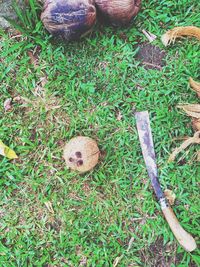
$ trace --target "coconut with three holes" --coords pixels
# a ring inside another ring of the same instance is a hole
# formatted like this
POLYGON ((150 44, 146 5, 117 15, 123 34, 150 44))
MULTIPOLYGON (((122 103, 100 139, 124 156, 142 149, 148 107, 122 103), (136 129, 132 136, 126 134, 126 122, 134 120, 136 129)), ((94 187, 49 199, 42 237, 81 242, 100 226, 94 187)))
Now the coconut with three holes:
POLYGON ((100 19, 109 21, 112 25, 117 26, 125 25, 129 23, 132 19, 132 18, 136 16, 140 9, 141 5, 141 0, 95 0, 95 2, 100 19))
POLYGON ((66 164, 70 169, 83 173, 91 170, 95 167, 98 162, 99 156, 99 149, 97 145, 96 141, 88 137, 80 136, 73 138, 65 145, 64 152, 64 158, 66 162, 66 164))

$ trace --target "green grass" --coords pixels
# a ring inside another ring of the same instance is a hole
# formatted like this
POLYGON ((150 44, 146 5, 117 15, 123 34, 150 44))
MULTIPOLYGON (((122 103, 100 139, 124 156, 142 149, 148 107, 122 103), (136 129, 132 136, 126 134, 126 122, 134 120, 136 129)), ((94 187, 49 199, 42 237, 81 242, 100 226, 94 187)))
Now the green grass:
POLYGON ((173 1, 144 1, 142 10, 130 28, 118 30, 97 25, 92 35, 80 42, 67 44, 55 43, 42 28, 40 22, 31 24, 33 28, 27 29, 26 21, 22 21, 23 37, 11 38, 11 34, 1 32, 0 87, 0 139, 15 150, 19 157, 17 161, 10 161, 5 158, 0 157, 0 266, 6 267, 19 266, 42 266, 46 267, 77 266, 112 266, 117 257, 123 256, 118 266, 122 267, 141 266, 174 266, 179 267, 198 266, 200 261, 198 250, 188 254, 179 246, 163 217, 152 190, 141 153, 133 114, 133 110, 149 110, 150 114, 160 176, 162 186, 173 190, 177 198, 173 208, 185 229, 198 239, 199 231, 199 177, 200 169, 194 155, 200 147, 194 145, 186 156, 186 164, 180 165, 177 161, 173 164, 167 163, 169 153, 182 141, 172 141, 176 138, 193 135, 190 119, 175 106, 180 103, 197 103, 197 97, 188 84, 189 76, 200 81, 200 43, 195 39, 184 39, 166 48, 161 44, 160 37, 165 31, 175 26, 200 25, 199 10, 199 0, 191 1, 187 0, 173 1), (97 167, 91 172, 81 175, 68 170, 62 157, 64 144, 71 138, 78 135, 87 135, 97 140, 101 153, 101 158, 97 167), (145 70, 135 58, 137 43, 146 41, 141 29, 148 30, 159 37, 154 43, 167 51, 167 65, 161 70, 145 70), (2 104, 7 98, 19 96, 29 99, 14 103, 12 111, 5 113, 2 104), (34 68, 27 53, 31 51, 37 51, 38 68, 34 68), (51 202, 54 212, 50 212, 44 203, 51 202), (48 81, 43 89, 40 82, 45 76, 48 81), (134 241, 129 251, 127 246, 133 236, 134 241), (120 111, 122 119, 116 120, 120 111), (121 32, 125 34, 126 38, 122 38, 121 32))

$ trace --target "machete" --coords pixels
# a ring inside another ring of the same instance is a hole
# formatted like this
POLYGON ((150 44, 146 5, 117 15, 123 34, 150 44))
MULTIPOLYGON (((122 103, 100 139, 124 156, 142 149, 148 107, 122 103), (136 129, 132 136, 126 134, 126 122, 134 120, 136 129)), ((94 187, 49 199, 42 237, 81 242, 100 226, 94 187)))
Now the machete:
POLYGON ((148 111, 144 111, 142 112, 136 112, 135 115, 137 128, 140 142, 143 156, 146 166, 149 178, 150 178, 153 188, 158 199, 160 203, 163 214, 171 229, 174 235, 178 241, 181 246, 187 251, 192 252, 196 247, 196 243, 193 237, 183 229, 176 217, 166 198, 165 197, 160 185, 158 178, 158 171, 156 162, 156 158, 154 148, 152 134, 150 126, 150 122, 149 115, 148 111))

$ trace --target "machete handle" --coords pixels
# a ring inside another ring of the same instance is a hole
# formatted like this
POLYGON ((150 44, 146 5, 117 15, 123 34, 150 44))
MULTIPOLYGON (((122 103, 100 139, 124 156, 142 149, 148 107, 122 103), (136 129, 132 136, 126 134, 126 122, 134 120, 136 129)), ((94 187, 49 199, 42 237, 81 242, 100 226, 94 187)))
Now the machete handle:
POLYGON ((186 251, 191 252, 196 249, 197 246, 195 241, 193 237, 183 229, 178 220, 171 207, 169 206, 164 206, 163 208, 161 204, 163 215, 164 213, 165 218, 169 225, 174 235, 179 243, 186 251))

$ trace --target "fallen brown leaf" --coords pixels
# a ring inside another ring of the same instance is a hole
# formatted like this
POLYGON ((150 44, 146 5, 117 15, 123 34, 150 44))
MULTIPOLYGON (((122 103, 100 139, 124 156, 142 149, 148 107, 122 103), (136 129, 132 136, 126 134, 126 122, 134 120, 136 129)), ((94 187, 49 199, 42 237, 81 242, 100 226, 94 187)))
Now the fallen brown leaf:
POLYGON ((176 27, 171 30, 167 31, 164 35, 162 35, 161 39, 163 44, 166 46, 170 44, 175 42, 176 38, 186 36, 196 37, 199 41, 200 39, 200 28, 193 26, 188 26, 184 27, 176 27))
POLYGON ((200 162, 200 151, 198 151, 197 154, 197 161, 200 162))
POLYGON ((195 81, 190 77, 189 81, 190 85, 193 89, 195 91, 196 91, 197 94, 200 99, 200 83, 195 81))
POLYGON ((188 115, 195 118, 200 119, 200 104, 189 104, 185 105, 179 105, 178 108, 182 108, 188 115))
POLYGON ((33 65, 35 69, 38 67, 38 58, 35 56, 34 55, 32 51, 28 51, 27 53, 30 59, 31 64, 33 65))
POLYGON ((193 144, 200 144, 200 131, 199 131, 195 133, 194 136, 189 138, 185 141, 177 148, 175 149, 169 157, 168 162, 173 162, 178 154, 183 151, 189 146, 193 144))
POLYGON ((196 131, 200 131, 200 119, 193 118, 192 121, 192 126, 195 132, 196 131))

